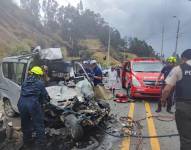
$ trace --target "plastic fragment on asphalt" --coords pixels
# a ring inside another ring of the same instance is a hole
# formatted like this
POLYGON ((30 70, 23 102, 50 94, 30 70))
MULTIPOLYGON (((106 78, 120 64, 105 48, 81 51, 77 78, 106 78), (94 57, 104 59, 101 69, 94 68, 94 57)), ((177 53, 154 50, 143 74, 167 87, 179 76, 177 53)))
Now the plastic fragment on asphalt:
POLYGON ((117 98, 112 101, 114 101, 118 103, 125 103, 129 102, 128 98, 127 97, 125 98, 117 98))
POLYGON ((116 98, 127 98, 127 95, 123 93, 120 92, 116 94, 116 98))

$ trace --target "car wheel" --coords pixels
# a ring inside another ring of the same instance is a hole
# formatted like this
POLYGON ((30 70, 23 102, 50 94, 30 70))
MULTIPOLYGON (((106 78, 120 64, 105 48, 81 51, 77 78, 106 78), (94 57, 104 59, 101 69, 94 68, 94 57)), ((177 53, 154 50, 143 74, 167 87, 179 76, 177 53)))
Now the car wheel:
POLYGON ((69 133, 72 139, 74 139, 76 141, 80 140, 83 136, 84 134, 83 128, 82 127, 79 123, 78 118, 77 120, 76 116, 71 114, 71 115, 66 116, 65 122, 65 126, 69 129, 69 133))
POLYGON ((4 102, 3 106, 4 108, 4 112, 7 117, 13 117, 17 114, 16 113, 13 109, 11 103, 9 99, 4 99, 4 101, 2 102, 4 102))

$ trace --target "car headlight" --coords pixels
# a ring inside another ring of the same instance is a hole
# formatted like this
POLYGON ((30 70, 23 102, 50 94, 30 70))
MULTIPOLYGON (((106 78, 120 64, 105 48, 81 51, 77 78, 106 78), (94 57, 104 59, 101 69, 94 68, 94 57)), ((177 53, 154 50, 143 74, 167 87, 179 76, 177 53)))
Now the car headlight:
POLYGON ((132 82, 133 86, 140 87, 141 85, 139 81, 133 76, 132 78, 132 82))

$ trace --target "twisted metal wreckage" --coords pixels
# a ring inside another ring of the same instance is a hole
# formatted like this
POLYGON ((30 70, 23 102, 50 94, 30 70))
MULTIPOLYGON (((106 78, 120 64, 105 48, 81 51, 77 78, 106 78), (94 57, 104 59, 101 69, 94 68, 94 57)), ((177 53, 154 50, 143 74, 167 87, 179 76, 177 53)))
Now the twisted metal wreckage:
MULTIPOLYGON (((122 117, 118 120, 110 114, 110 108, 109 104, 104 101, 96 99, 94 96, 93 87, 89 78, 83 67, 80 63, 73 63, 76 64, 83 70, 84 74, 82 76, 78 76, 70 77, 71 74, 77 75, 79 73, 75 70, 73 70, 72 64, 67 62, 67 66, 69 69, 64 68, 64 72, 62 69, 66 62, 61 59, 54 61, 41 60, 50 68, 50 72, 53 72, 49 76, 53 78, 52 82, 47 84, 47 90, 51 98, 50 103, 44 105, 45 116, 45 120, 47 139, 47 145, 51 148, 52 146, 62 148, 86 150, 94 149, 99 146, 99 142, 96 137, 92 136, 92 134, 89 134, 89 139, 87 140, 87 134, 90 130, 88 129, 96 128, 102 132, 97 133, 98 137, 104 133, 113 137, 121 138, 128 137, 134 137, 138 139, 136 145, 137 150, 141 149, 143 138, 155 138, 157 137, 144 136, 141 131, 142 127, 140 122, 146 119, 146 118, 141 119, 136 121, 129 117, 122 117), (73 73, 70 71, 74 71, 73 73), (86 140, 82 140, 85 138, 86 140)), ((21 134, 20 128, 15 128, 5 115, 2 113, 0 113, 0 149, 6 150, 8 145, 21 150, 22 145, 21 134)), ((151 117, 155 117, 163 122, 166 118, 164 116, 149 116, 151 117)), ((178 134, 171 134, 167 135, 156 136, 161 137, 178 136, 178 134)), ((27 55, 25 56, 18 56, 18 59, 22 59, 26 57, 33 57, 33 55, 27 55)), ((40 53, 35 52, 35 56, 40 53)))

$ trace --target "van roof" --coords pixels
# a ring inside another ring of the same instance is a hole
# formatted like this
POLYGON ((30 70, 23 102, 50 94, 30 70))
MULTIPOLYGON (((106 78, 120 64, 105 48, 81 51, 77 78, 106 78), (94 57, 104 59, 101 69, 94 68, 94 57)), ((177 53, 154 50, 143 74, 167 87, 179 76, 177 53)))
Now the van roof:
POLYGON ((16 56, 4 57, 2 60, 2 62, 9 62, 14 61, 12 62, 20 61, 21 60, 25 62, 26 60, 26 62, 33 57, 31 56, 27 55, 29 56, 23 55, 20 55, 16 56))

